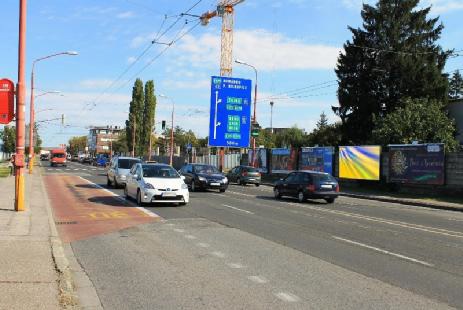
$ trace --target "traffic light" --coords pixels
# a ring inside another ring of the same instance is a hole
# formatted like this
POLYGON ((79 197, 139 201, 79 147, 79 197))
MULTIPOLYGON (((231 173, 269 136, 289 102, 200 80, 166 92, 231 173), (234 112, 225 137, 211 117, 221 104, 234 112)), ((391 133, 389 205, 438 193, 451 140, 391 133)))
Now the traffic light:
POLYGON ((251 128, 251 136, 254 137, 258 137, 259 135, 260 127, 259 123, 255 122, 253 122, 251 128))
POLYGON ((166 122, 164 119, 162 122, 162 130, 165 130, 166 126, 166 122))

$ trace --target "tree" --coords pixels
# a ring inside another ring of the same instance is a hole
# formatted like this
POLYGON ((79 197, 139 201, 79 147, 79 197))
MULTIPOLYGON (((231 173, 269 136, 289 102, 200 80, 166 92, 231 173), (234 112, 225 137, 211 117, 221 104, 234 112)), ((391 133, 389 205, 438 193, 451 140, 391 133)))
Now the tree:
POLYGON ((275 141, 275 139, 276 135, 272 134, 270 130, 262 129, 259 130, 259 135, 256 139, 256 146, 258 147, 263 145, 266 148, 273 148, 276 146, 275 141))
POLYGON ((318 122, 317 120, 317 129, 320 129, 318 130, 325 128, 328 124, 328 119, 324 111, 323 111, 321 115, 320 114, 320 118, 318 122))
POLYGON ((454 122, 447 116, 444 103, 434 99, 407 99, 405 104, 383 118, 375 119, 376 128, 372 134, 374 143, 380 143, 381 145, 394 144, 409 144, 416 140, 422 143, 445 143, 446 149, 449 151, 457 150, 459 144, 455 137, 456 130, 454 122))
POLYGON ((419 0, 379 0, 375 6, 364 4, 361 14, 363 19, 363 29, 348 27, 353 35, 352 41, 344 43, 344 52, 339 55, 336 71, 339 82, 338 91, 339 107, 333 107, 334 112, 342 118, 344 143, 365 143, 371 136, 374 124, 372 119, 395 111, 406 103, 405 98, 427 98, 440 100, 444 102, 447 100, 448 86, 448 79, 443 73, 444 66, 451 52, 443 50, 436 42, 440 37, 444 26, 438 23, 438 18, 427 18, 431 8, 418 9, 419 0))
POLYGON ((127 121, 126 119, 126 128, 127 146, 130 151, 135 150, 135 156, 143 156, 140 151, 142 150, 140 146, 143 138, 143 125, 142 127, 144 108, 144 101, 143 84, 142 80, 137 78, 134 84, 132 91, 132 100, 130 103, 129 116, 127 121), (135 135, 135 147, 133 144, 134 133, 135 135))
POLYGON ((141 141, 140 155, 147 153, 149 146, 150 141, 150 137, 153 131, 155 120, 156 98, 154 94, 155 90, 154 89, 154 82, 150 79, 145 85, 144 105, 142 129, 143 133, 143 141, 141 141))
POLYGON ((308 145, 331 146, 337 146, 341 144, 341 140, 342 134, 341 130, 342 126, 341 123, 337 123, 333 124, 329 124, 324 126, 315 128, 308 136, 308 145))
POLYGON ((87 145, 87 136, 74 136, 76 137, 71 137, 68 142, 69 146, 69 152, 72 154, 77 154, 80 152, 84 152, 87 145))
POLYGON ((454 100, 456 100, 463 99, 463 78, 459 71, 460 70, 456 70, 449 81, 449 99, 454 100))
POLYGON ((117 154, 125 153, 129 151, 127 139, 126 132, 121 131, 119 134, 118 138, 117 140, 113 142, 112 146, 113 152, 117 154))
POLYGON ((293 127, 286 130, 282 131, 275 135, 275 146, 278 147, 301 147, 305 145, 307 145, 307 136, 304 130, 300 129, 295 126, 293 126, 293 127))
POLYGON ((10 154, 15 152, 16 142, 16 129, 13 125, 13 127, 5 126, 2 132, 3 150, 3 152, 8 153, 10 154))

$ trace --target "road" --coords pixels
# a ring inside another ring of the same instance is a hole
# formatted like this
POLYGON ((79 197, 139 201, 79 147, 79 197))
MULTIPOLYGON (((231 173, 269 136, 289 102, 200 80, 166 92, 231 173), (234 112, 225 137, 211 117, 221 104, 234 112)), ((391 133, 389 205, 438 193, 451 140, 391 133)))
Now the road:
MULTIPOLYGON (((427 309, 463 308, 463 213, 429 209, 343 197, 329 205, 321 201, 310 201, 300 204, 290 199, 274 200, 271 187, 231 186, 225 194, 210 191, 191 193, 191 203, 186 206, 147 206, 142 210, 134 208, 134 202, 124 202, 122 189, 106 189, 106 178, 103 170, 72 162, 68 167, 59 169, 44 167, 43 173, 51 199, 57 190, 62 200, 70 198, 66 206, 55 207, 68 210, 70 205, 76 205, 76 214, 82 209, 93 210, 89 204, 118 209, 110 212, 126 212, 119 218, 104 218, 106 213, 91 225, 68 225, 76 228, 62 232, 70 243, 76 257, 94 284, 105 309, 337 309, 376 309, 380 308, 427 309), (73 197, 86 203, 85 207, 72 202, 73 197)), ((73 222, 72 213, 60 218, 73 222)))

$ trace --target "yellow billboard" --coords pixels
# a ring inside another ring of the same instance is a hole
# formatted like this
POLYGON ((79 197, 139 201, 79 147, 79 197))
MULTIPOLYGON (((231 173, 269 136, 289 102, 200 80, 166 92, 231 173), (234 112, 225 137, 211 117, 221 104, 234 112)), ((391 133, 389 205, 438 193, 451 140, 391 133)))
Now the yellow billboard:
POLYGON ((380 180, 380 162, 381 146, 341 146, 339 149, 339 177, 347 179, 370 180, 380 180))

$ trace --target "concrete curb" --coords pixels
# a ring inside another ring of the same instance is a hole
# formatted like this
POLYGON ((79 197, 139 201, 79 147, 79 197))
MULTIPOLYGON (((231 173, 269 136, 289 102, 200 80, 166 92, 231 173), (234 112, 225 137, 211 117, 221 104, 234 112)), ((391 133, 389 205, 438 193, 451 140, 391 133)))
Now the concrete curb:
MULTIPOLYGON (((463 207, 458 207, 456 206, 439 204, 425 201, 421 201, 405 199, 391 197, 377 196, 370 195, 349 193, 341 192, 339 196, 342 196, 360 199, 379 201, 383 202, 396 203, 404 205, 423 207, 427 208, 445 210, 450 211, 463 212, 463 207)), ((261 185, 272 187, 274 184, 266 182, 267 183, 261 183, 261 185)))
POLYGON ((59 301, 61 306, 65 309, 103 309, 95 288, 85 272, 81 268, 76 259, 70 245, 65 248, 59 237, 54 219, 53 212, 49 202, 49 199, 42 177, 40 170, 39 173, 42 192, 45 198, 45 205, 49 219, 50 233, 50 239, 52 254, 56 269, 59 274, 59 301), (81 283, 74 283, 74 273, 79 273, 79 282, 85 282, 85 293, 81 293, 81 283), (68 258, 73 262, 72 269, 68 258))

